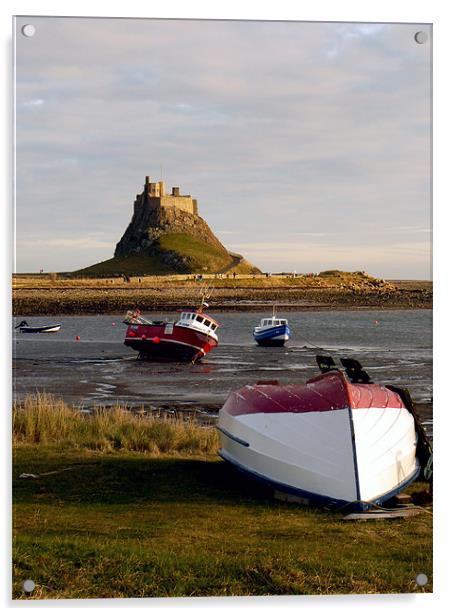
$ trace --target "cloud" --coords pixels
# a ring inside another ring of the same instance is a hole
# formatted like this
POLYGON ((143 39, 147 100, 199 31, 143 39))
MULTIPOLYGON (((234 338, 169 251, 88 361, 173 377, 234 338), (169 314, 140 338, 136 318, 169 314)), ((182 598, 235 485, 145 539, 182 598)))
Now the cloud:
POLYGON ((33 99, 28 101, 25 101, 22 103, 23 107, 28 108, 33 108, 42 106, 45 102, 44 99, 38 98, 37 99, 33 99))
POLYGON ((105 248, 111 248, 110 242, 90 237, 66 238, 60 237, 62 238, 47 239, 37 238, 20 240, 17 245, 21 248, 33 250, 41 247, 52 248, 64 248, 71 249, 75 248, 80 249, 105 248))
MULTIPOLYGON (((65 237, 67 228, 85 238, 94 230, 112 238, 112 251, 130 219, 134 195, 139 192, 145 175, 159 176, 161 164, 167 184, 179 185, 198 199, 201 215, 216 229, 236 230, 246 238, 283 241, 285 230, 348 245, 354 236, 390 238, 400 244, 409 233, 406 222, 419 229, 428 227, 430 211, 430 58, 428 47, 413 44, 414 24, 343 24, 280 22, 214 22, 171 20, 132 20, 36 18, 37 35, 28 41, 19 36, 17 50, 17 237, 24 240, 37 228, 44 238, 65 237)), ((56 261, 67 247, 61 246, 55 252, 56 261)), ((18 249, 18 263, 28 257, 18 249)), ((75 253, 73 269, 78 267, 75 253)))

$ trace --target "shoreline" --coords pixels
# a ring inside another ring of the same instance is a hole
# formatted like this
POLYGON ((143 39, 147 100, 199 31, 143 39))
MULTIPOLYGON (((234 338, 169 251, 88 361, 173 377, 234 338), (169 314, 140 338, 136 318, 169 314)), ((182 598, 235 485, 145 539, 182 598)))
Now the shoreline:
MULTIPOLYGON (((257 312, 266 311, 276 305, 278 311, 323 311, 342 310, 346 311, 429 310, 433 308, 432 297, 417 297, 408 292, 394 296, 333 294, 323 298, 312 299, 306 298, 292 298, 288 300, 273 293, 266 293, 266 298, 248 299, 244 292, 232 298, 209 299, 209 312, 257 312)), ((175 312, 197 304, 191 297, 182 297, 176 300, 167 298, 157 293, 153 296, 131 293, 124 297, 108 297, 101 293, 97 296, 80 297, 73 293, 65 292, 63 297, 48 296, 42 293, 34 293, 29 297, 18 294, 13 298, 12 309, 12 316, 25 315, 33 316, 46 315, 62 315, 125 314, 127 310, 139 308, 141 312, 175 312)))
POLYGON ((13 315, 115 314, 138 308, 143 312, 160 311, 175 311, 198 305, 203 297, 207 298, 210 311, 236 311, 251 312, 266 310, 276 304, 279 310, 346 310, 431 309, 433 296, 432 281, 386 281, 375 279, 362 272, 350 273, 333 271, 332 274, 293 277, 275 275, 268 278, 259 278, 239 276, 235 279, 182 277, 176 278, 171 276, 134 278, 127 281, 120 279, 73 279, 49 275, 40 277, 14 275, 12 299, 13 315))

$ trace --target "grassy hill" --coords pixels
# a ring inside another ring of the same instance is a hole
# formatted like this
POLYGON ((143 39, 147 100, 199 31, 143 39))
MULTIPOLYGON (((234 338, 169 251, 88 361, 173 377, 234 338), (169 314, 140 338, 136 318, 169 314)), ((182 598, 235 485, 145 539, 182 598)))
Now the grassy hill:
POLYGON ((124 274, 131 276, 162 275, 173 273, 216 273, 230 271, 242 274, 249 273, 259 273, 259 270, 243 259, 238 259, 219 247, 185 233, 170 233, 160 236, 152 255, 141 252, 119 257, 115 257, 72 273, 82 276, 110 276, 124 274))

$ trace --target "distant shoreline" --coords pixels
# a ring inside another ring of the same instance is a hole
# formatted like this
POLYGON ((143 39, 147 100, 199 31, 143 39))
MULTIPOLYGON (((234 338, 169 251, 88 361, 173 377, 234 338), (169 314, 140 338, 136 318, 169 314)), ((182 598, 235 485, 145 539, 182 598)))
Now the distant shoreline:
POLYGON ((212 278, 197 280, 192 276, 143 277, 125 281, 121 278, 73 279, 55 275, 15 276, 13 280, 13 315, 54 315, 115 314, 138 308, 143 312, 171 312, 199 304, 202 292, 208 284, 207 299, 210 312, 231 311, 241 311, 245 312, 266 311, 276 304, 279 310, 290 311, 432 309, 432 281, 381 281, 364 274, 340 274, 312 277, 274 276, 266 278, 242 277, 223 279, 212 278))

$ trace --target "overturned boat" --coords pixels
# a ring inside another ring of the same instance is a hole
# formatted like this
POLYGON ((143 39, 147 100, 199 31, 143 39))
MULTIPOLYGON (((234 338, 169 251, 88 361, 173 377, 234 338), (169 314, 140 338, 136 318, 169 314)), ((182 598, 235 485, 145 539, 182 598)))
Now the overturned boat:
POLYGON ((14 328, 19 330, 22 333, 55 333, 59 331, 61 327, 61 324, 55 324, 32 326, 28 325, 27 321, 23 320, 14 328))
POLYGON ((218 424, 221 446, 219 455, 243 471, 269 484, 278 492, 294 495, 302 502, 318 502, 330 507, 350 506, 354 509, 365 510, 388 499, 401 491, 416 478, 429 459, 432 451, 426 435, 417 417, 407 390, 371 383, 368 375, 355 359, 341 359, 345 371, 338 369, 331 357, 317 356, 321 374, 302 384, 282 385, 272 382, 246 386, 230 394, 219 414, 218 424))
POLYGON ((128 312, 124 323, 128 324, 124 344, 139 352, 139 358, 166 361, 190 361, 195 362, 203 357, 218 345, 218 337, 216 331, 219 325, 217 321, 203 312, 203 307, 207 304, 203 303, 198 310, 187 310, 181 311, 180 318, 176 321, 163 321, 157 320, 149 321, 140 315, 139 311, 128 312))

